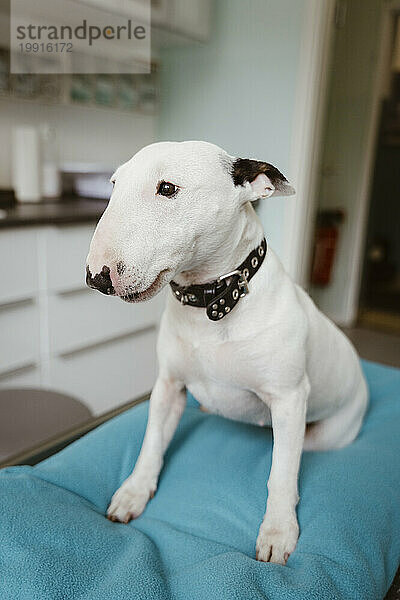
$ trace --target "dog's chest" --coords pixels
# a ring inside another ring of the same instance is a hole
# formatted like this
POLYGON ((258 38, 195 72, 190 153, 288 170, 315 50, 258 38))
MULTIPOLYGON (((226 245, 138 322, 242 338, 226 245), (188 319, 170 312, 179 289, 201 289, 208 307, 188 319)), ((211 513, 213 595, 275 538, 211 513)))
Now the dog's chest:
POLYGON ((253 391, 256 371, 258 366, 256 357, 251 367, 249 363, 249 342, 245 341, 224 340, 222 336, 213 336, 209 338, 196 337, 191 340, 179 340, 179 352, 183 376, 186 386, 193 395, 208 411, 232 419, 260 425, 270 425, 270 413, 268 408, 253 391))

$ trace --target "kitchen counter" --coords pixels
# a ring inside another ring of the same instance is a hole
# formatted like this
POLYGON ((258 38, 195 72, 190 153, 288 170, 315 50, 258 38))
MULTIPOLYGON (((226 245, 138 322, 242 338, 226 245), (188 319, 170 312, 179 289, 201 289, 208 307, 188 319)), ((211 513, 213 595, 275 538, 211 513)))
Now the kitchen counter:
POLYGON ((107 200, 81 198, 74 196, 64 196, 60 198, 52 200, 46 200, 36 203, 14 203, 9 206, 0 204, 0 228, 5 228, 40 225, 63 224, 69 224, 91 222, 95 222, 99 219, 106 207, 108 202, 107 200))

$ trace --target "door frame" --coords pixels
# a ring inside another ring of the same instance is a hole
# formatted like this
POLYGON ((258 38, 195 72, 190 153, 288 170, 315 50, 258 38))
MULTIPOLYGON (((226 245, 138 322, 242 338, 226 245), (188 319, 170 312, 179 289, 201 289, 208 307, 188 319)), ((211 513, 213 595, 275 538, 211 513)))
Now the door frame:
MULTIPOLYGON (((324 124, 328 101, 330 63, 333 56, 335 21, 341 19, 339 3, 334 0, 307 0, 302 38, 291 150, 290 175, 297 191, 294 200, 289 199, 285 213, 285 245, 282 258, 286 269, 295 281, 308 289, 313 245, 313 238, 318 202, 318 186, 323 147, 322 142, 324 124)), ((342 314, 337 315, 337 322, 341 325, 351 326, 357 320, 363 261, 368 221, 369 199, 372 181, 371 175, 376 154, 376 144, 378 132, 380 104, 387 77, 387 65, 390 57, 392 20, 393 12, 400 12, 400 0, 393 0, 383 5, 379 35, 378 52, 367 132, 361 177, 355 191, 355 200, 358 217, 348 258, 350 266, 348 286, 343 292, 345 307, 342 314)))
POLYGON ((323 127, 329 86, 329 68, 331 60, 334 36, 336 0, 306 0, 303 21, 295 104, 293 119, 293 130, 290 153, 289 179, 296 189, 296 195, 287 199, 284 218, 284 245, 282 253, 282 259, 286 269, 294 280, 304 287, 308 287, 308 280, 316 206, 316 200, 319 166, 321 156, 323 127))
POLYGON ((367 232, 371 190, 373 181, 373 170, 376 157, 379 128, 381 102, 387 86, 388 76, 387 70, 390 59, 390 55, 392 48, 393 14, 400 11, 400 0, 393 0, 382 7, 382 12, 378 46, 378 56, 374 78, 374 84, 372 88, 372 100, 367 131, 367 141, 364 154, 362 174, 355 198, 359 218, 354 231, 353 240, 349 257, 350 271, 348 287, 344 292, 346 301, 341 325, 349 326, 354 325, 358 318, 360 297, 367 232))

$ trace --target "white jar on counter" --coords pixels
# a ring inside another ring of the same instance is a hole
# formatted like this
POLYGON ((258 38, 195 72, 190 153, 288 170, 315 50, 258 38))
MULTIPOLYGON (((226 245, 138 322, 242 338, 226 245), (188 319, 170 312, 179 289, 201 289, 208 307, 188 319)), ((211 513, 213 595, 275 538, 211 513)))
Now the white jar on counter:
POLYGON ((39 202, 42 197, 42 179, 41 156, 41 142, 39 129, 33 126, 27 125, 16 126, 13 130, 12 147, 12 178, 15 195, 17 200, 21 202, 39 202))

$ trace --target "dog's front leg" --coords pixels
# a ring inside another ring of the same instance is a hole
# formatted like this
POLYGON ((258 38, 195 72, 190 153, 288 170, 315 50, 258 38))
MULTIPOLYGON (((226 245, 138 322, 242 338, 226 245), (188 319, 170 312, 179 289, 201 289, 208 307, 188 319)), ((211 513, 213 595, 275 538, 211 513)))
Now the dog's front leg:
POLYGON ((143 511, 149 499, 153 497, 157 487, 158 478, 163 464, 163 456, 172 438, 184 409, 186 401, 185 389, 182 384, 167 377, 159 376, 151 394, 147 427, 141 450, 132 474, 128 477, 114 495, 108 508, 107 515, 110 520, 127 523, 130 519, 138 517, 143 511))
POLYGON ((271 471, 268 483, 268 496, 266 512, 258 534, 256 546, 256 558, 261 561, 285 564, 296 545, 299 533, 299 528, 296 515, 296 506, 299 500, 297 483, 298 473, 304 438, 307 400, 309 392, 309 384, 306 376, 296 389, 270 398, 268 402, 271 413, 274 442, 271 471))

